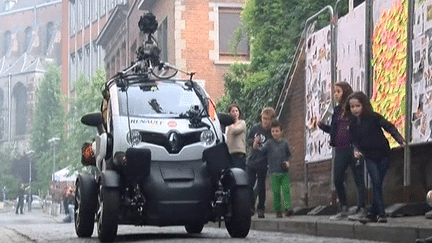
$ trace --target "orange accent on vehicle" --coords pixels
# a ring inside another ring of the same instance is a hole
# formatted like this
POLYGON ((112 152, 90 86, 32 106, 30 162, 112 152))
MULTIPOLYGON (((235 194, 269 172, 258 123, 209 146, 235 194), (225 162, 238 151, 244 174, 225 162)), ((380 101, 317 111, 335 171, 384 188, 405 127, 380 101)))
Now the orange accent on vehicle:
POLYGON ((84 148, 83 152, 83 156, 87 159, 89 159, 94 156, 93 154, 92 147, 90 146, 88 146, 84 148))
POLYGON ((210 118, 214 121, 215 120, 216 112, 216 106, 213 101, 214 100, 209 99, 208 106, 209 107, 208 110, 210 118))

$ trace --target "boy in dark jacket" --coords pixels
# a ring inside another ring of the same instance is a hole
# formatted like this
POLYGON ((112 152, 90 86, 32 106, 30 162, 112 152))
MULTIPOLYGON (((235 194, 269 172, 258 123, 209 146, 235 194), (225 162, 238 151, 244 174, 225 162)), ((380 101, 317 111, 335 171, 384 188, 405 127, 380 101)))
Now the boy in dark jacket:
MULTIPOLYGON (((249 180, 251 187, 254 187, 256 181, 257 183, 256 191, 255 189, 253 194, 258 194, 258 199, 259 199, 257 208, 258 218, 264 218, 265 203, 266 195, 266 189, 265 187, 267 171, 267 159, 264 153, 258 150, 251 150, 250 154, 247 160, 246 170, 249 180)), ((268 139, 271 138, 270 127, 272 121, 275 117, 275 113, 274 109, 270 107, 267 107, 262 110, 261 115, 261 122, 256 124, 252 127, 246 140, 248 145, 252 146, 255 140, 257 142, 259 147, 263 146, 268 139)), ((255 199, 252 204, 255 205, 255 199)), ((251 210, 254 211, 254 208, 251 210)), ((256 198, 254 195, 254 199, 256 198)))

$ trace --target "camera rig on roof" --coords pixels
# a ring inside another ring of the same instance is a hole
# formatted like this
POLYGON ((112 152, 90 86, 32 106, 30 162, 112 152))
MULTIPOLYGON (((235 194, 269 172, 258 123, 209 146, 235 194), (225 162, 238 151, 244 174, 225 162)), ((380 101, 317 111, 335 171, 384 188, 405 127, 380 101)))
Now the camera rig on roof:
POLYGON ((175 76, 179 72, 189 75, 191 81, 195 72, 187 72, 160 60, 160 55, 161 51, 158 46, 157 42, 153 35, 157 29, 158 25, 155 15, 149 12, 140 17, 138 24, 138 26, 143 34, 147 35, 147 39, 143 43, 138 49, 136 53, 137 55, 137 60, 130 66, 117 74, 116 77, 123 77, 129 73, 146 75, 147 78, 151 74, 155 77, 161 79, 169 79, 175 76))

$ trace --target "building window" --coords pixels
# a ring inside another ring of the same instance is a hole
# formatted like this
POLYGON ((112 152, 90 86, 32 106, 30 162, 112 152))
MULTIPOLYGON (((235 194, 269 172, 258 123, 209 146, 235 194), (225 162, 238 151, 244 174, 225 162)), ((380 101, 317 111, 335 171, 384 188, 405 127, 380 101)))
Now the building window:
POLYGON ((100 0, 99 4, 100 6, 100 10, 99 12, 101 16, 106 14, 106 0, 100 0))
POLYGON ((91 75, 91 71, 90 54, 90 44, 89 44, 85 46, 85 57, 84 55, 85 75, 88 77, 92 76, 91 75))
POLYGON ((84 12, 85 26, 86 26, 90 24, 90 17, 91 19, 90 14, 91 16, 90 12, 90 8, 91 10, 90 5, 91 5, 90 1, 85 1, 84 10, 85 10, 84 12))
POLYGON ((23 53, 27 52, 28 51, 29 51, 31 45, 32 39, 32 29, 31 27, 27 27, 24 32, 25 36, 23 49, 23 53))
POLYGON ((19 83, 14 87, 13 91, 14 107, 13 105, 14 117, 15 122, 11 124, 16 124, 15 131, 15 135, 24 135, 26 132, 26 124, 27 120, 26 116, 27 98, 27 93, 26 89, 23 84, 19 83))
POLYGON ((99 15, 99 11, 98 6, 99 5, 97 1, 90 1, 91 9, 92 9, 91 11, 92 19, 91 17, 92 21, 98 20, 97 19, 99 15))
POLYGON ((78 77, 83 74, 82 71, 84 69, 83 66, 83 53, 82 49, 80 49, 77 51, 78 53, 77 73, 78 77))
POLYGON ((3 56, 6 56, 10 53, 11 49, 12 41, 11 37, 11 33, 10 31, 6 31, 3 36, 3 41, 4 39, 3 46, 3 56))
POLYGON ((70 65, 69 71, 70 69, 69 78, 69 89, 72 90, 72 84, 74 80, 76 80, 77 75, 76 70, 77 70, 76 65, 76 60, 75 53, 72 53, 70 56, 70 60, 69 67, 70 65))
POLYGON ((46 33, 45 50, 45 54, 48 55, 50 51, 51 46, 55 36, 55 30, 53 22, 49 22, 46 26, 46 33))
POLYGON ((161 51, 160 55, 161 61, 168 62, 168 33, 167 18, 165 18, 160 24, 157 31, 157 34, 159 49, 161 49, 161 51))
POLYGON ((4 10, 5 12, 10 11, 11 7, 12 9, 13 2, 12 2, 9 0, 5 0, 4 3, 4 10))
POLYGON ((84 26, 82 26, 83 22, 83 0, 78 0, 78 4, 77 19, 77 30, 78 28, 77 32, 78 31, 84 26))
POLYGON ((76 18, 76 13, 77 11, 75 2, 71 2, 70 13, 70 31, 71 31, 70 35, 71 35, 75 34, 77 30, 76 29, 77 25, 75 24, 77 23, 76 18))
POLYGON ((241 8, 229 7, 221 7, 218 9, 219 25, 219 54, 220 58, 223 57, 235 56, 242 57, 249 57, 249 45, 246 38, 242 37, 238 44, 236 49, 233 49, 235 41, 235 33, 240 25, 240 18, 241 8))

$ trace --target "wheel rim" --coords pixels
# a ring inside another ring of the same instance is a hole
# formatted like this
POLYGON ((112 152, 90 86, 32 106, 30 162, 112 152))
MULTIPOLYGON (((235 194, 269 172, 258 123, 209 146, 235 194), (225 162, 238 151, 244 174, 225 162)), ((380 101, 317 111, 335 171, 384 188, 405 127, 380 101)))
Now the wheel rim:
POLYGON ((97 216, 98 234, 101 230, 102 224, 103 224, 102 219, 103 201, 102 188, 101 186, 99 191, 98 198, 98 207, 97 216))
POLYGON ((78 225, 80 224, 80 217, 78 217, 79 213, 80 213, 81 203, 81 193, 80 186, 81 185, 77 184, 75 196, 75 204, 74 208, 75 210, 74 214, 75 224, 78 225))

